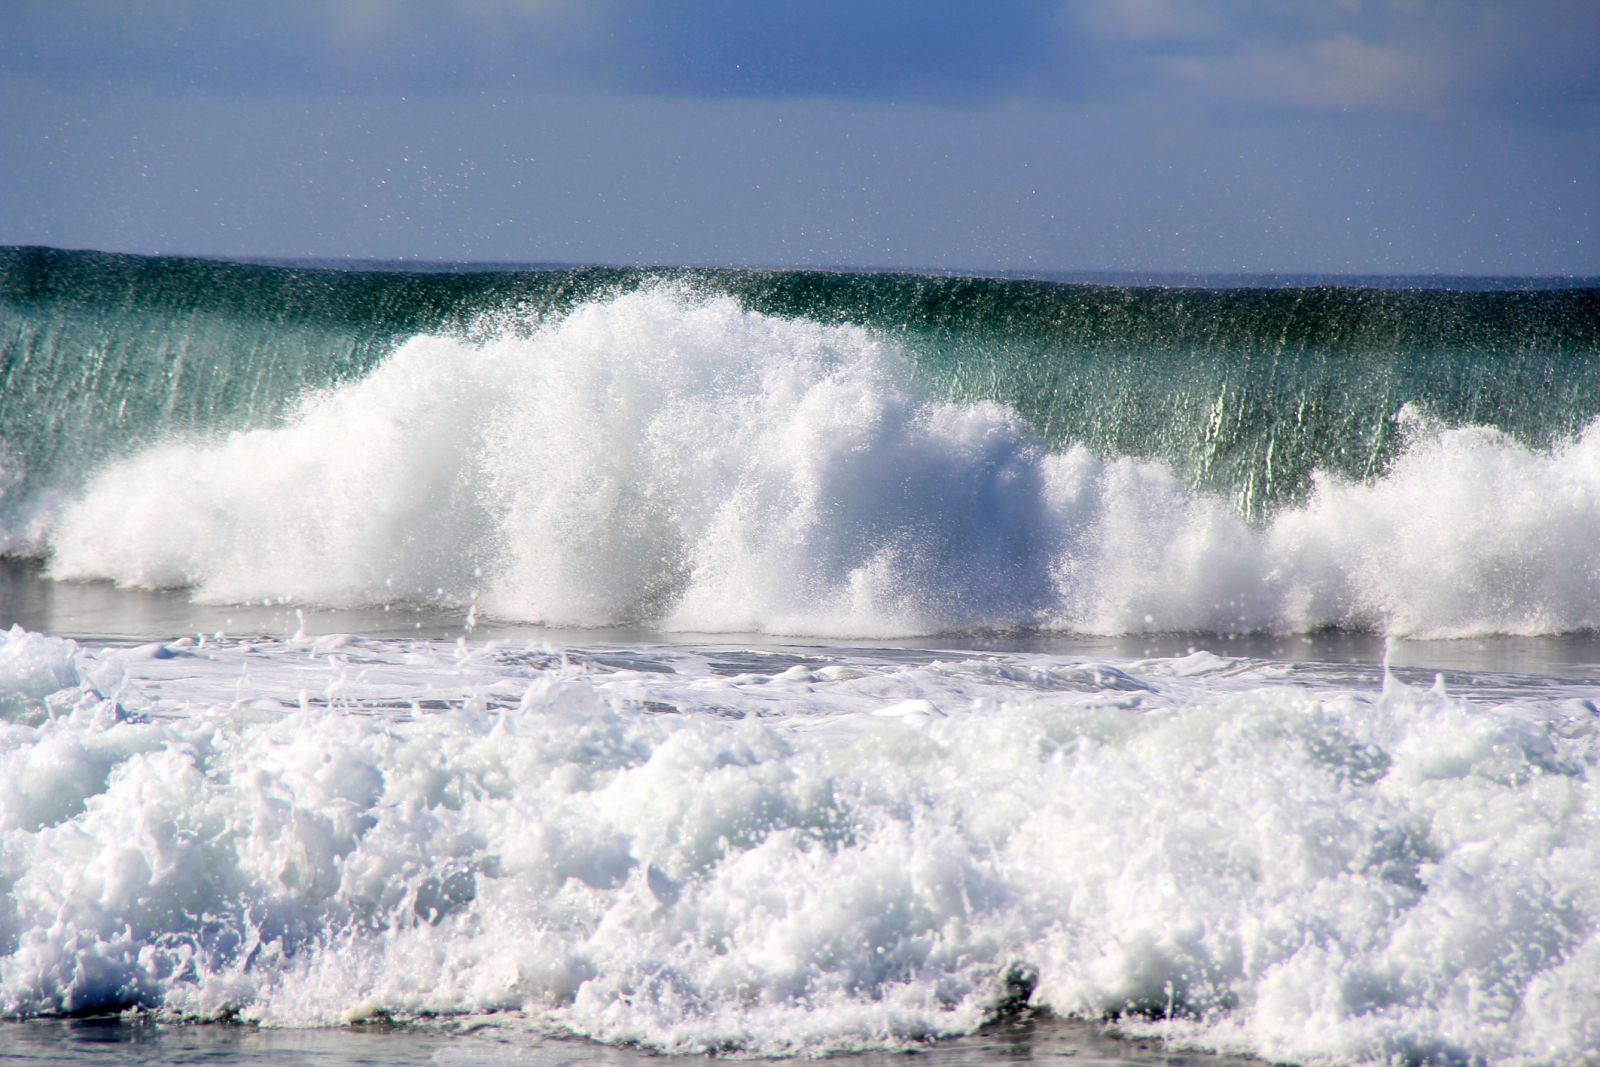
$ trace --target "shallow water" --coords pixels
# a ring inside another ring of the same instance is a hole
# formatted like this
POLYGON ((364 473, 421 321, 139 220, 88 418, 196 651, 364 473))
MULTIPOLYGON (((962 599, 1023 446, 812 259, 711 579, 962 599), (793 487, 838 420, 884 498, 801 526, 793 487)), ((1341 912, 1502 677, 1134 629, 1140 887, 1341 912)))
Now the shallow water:
MULTIPOLYGON (((0 1050, 13 1064, 89 1065, 201 1064, 240 1065, 297 1063, 312 1067, 499 1065, 537 1067, 638 1067, 663 1063, 661 1057, 645 1052, 568 1039, 532 1036, 491 1020, 465 1025, 373 1026, 311 1030, 278 1030, 236 1026, 162 1024, 147 1020, 95 1019, 0 1023, 0 1050)), ((916 1049, 914 1063, 928 1067, 1066 1060, 1081 1067, 1239 1067, 1256 1061, 1175 1051, 1158 1042, 1120 1039, 1091 1024, 1038 1019, 997 1024, 982 1033, 916 1049)), ((836 1061, 856 1067, 889 1067, 908 1063, 906 1053, 853 1053, 836 1061)), ((686 1057, 673 1062, 687 1065, 726 1062, 726 1057, 686 1057)))
MULTIPOLYGON (((594 644, 714 644, 826 648, 858 646, 861 642, 820 638, 777 638, 763 634, 664 632, 636 627, 563 628, 531 625, 476 614, 469 623, 466 611, 423 603, 401 603, 367 608, 333 608, 277 603, 211 605, 193 602, 182 590, 121 588, 108 581, 51 581, 40 562, 0 557, 0 623, 107 642, 146 641, 204 634, 269 635, 354 633, 370 636, 594 644)), ((1600 634, 1583 632, 1533 636, 1489 635, 1447 640, 1418 640, 1328 629, 1313 633, 1166 633, 1095 635, 1032 631, 977 632, 875 640, 866 646, 893 656, 895 650, 964 650, 1128 659, 1183 655, 1201 648, 1222 655, 1294 662, 1374 668, 1384 665, 1422 672, 1488 672, 1554 676, 1578 680, 1600 678, 1600 634)))

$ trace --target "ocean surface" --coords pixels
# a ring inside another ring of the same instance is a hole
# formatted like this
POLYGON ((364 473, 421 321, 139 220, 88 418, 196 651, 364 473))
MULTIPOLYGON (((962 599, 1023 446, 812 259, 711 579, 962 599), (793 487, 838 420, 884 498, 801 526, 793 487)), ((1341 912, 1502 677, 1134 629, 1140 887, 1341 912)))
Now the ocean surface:
POLYGON ((1569 1064, 1600 1058, 1600 287, 1522 279, 1042 279, 664 268, 357 269, 0 248, 0 1053, 28 1063, 639 1063, 654 1057, 832 1057, 855 1065, 1068 1059, 1079 1064, 1569 1064))

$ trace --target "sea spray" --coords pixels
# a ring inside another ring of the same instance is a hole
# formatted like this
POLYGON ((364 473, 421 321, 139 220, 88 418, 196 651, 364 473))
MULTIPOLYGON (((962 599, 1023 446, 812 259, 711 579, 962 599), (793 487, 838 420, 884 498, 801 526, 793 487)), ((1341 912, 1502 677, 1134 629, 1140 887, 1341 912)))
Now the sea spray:
POLYGON ((1222 496, 1195 491, 1164 462, 1094 455, 1081 444, 1052 450, 1018 414, 989 402, 950 402, 916 382, 905 347, 875 331, 753 313, 733 299, 666 284, 591 303, 529 330, 495 330, 476 340, 431 335, 410 339, 364 377, 306 396, 280 426, 165 442, 100 470, 65 508, 49 539, 54 576, 187 588, 213 602, 285 596, 318 604, 475 603, 495 617, 561 625, 636 623, 671 629, 865 637, 1024 627, 1090 632, 1311 630, 1335 626, 1417 636, 1563 632, 1600 627, 1600 432, 1534 449, 1490 427, 1450 427, 1401 411, 1405 446, 1383 474, 1362 482, 1318 473, 1304 499, 1251 523, 1222 496))
POLYGON ((780 318, 864 327, 901 345, 915 377, 943 400, 997 402, 1018 413, 1052 450, 1082 443, 1098 455, 1160 459, 1190 488, 1220 494, 1240 513, 1256 519, 1306 495, 1316 470, 1362 481, 1382 472, 1401 446, 1397 414, 1406 404, 1428 411, 1445 425, 1493 425, 1535 449, 1572 437, 1600 413, 1600 290, 1584 288, 1507 289, 1480 278, 1478 291, 1405 288, 1417 280, 1390 279, 1387 288, 1346 286, 1184 288, 839 272, 602 268, 498 270, 337 270, 5 247, 0 250, 0 463, 22 482, 0 488, 0 537, 12 552, 40 550, 15 532, 14 510, 36 494, 73 492, 103 462, 177 434, 216 433, 273 425, 301 396, 366 374, 397 346, 418 335, 478 336, 485 321, 526 332, 583 305, 664 283, 737 299, 744 308, 780 318))

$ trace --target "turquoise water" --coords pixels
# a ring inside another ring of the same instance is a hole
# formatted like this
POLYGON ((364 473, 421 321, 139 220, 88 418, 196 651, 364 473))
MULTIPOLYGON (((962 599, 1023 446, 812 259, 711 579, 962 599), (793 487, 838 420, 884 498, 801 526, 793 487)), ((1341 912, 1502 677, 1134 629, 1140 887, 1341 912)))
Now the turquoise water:
POLYGON ((1600 290, 1582 288, 1461 291, 1407 288, 1173 288, 883 274, 587 268, 429 273, 412 270, 333 270, 11 248, 0 250, 0 448, 12 500, 45 487, 76 487, 96 463, 174 433, 209 433, 274 423, 302 394, 360 377, 409 336, 533 329, 583 303, 646 287, 670 285, 704 296, 729 293, 754 312, 826 323, 863 325, 905 347, 916 376, 949 400, 994 400, 1017 411, 1052 446, 1081 442, 1102 455, 1158 458, 1191 486, 1223 493, 1248 517, 1303 497, 1315 470, 1361 479, 1380 474, 1402 445, 1401 411, 1408 406, 1443 425, 1492 425, 1537 448, 1576 433, 1600 413, 1600 290))

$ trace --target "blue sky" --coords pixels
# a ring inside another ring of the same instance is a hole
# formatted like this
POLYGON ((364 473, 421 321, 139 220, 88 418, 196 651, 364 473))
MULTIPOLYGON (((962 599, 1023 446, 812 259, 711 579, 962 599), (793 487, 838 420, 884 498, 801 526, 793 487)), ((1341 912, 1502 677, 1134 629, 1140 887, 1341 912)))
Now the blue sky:
POLYGON ((1125 0, 946 2, 942 0, 452 0, 44 2, 9 0, 0 10, 0 243, 229 255, 1070 270, 1534 274, 1600 274, 1600 5, 1592 2, 1125 0))

